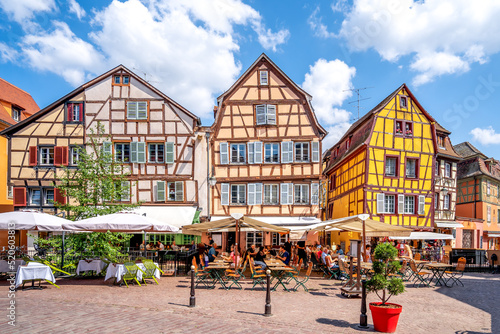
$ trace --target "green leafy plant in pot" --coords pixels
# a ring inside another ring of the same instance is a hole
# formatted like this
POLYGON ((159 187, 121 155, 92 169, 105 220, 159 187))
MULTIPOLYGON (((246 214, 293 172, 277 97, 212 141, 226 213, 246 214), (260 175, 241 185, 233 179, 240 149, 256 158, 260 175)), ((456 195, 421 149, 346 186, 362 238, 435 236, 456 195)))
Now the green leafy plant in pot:
POLYGON ((366 284, 367 290, 375 293, 380 298, 381 302, 377 303, 370 303, 370 308, 374 325, 376 331, 391 333, 395 332, 400 314, 402 310, 402 306, 397 304, 387 303, 391 297, 403 293, 405 289, 403 282, 398 273, 401 269, 401 264, 395 260, 398 253, 396 248, 389 243, 380 243, 375 249, 373 256, 373 268, 374 274, 366 284))

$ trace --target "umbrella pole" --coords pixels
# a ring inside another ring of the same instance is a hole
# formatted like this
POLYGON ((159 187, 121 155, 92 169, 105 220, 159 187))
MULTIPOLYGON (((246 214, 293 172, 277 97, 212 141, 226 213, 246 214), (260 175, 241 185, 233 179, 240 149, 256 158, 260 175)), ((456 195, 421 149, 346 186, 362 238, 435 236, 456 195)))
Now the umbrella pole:
MULTIPOLYGON (((239 255, 239 220, 240 219, 236 220, 235 231, 235 246, 234 248, 235 258, 236 260, 239 255)), ((237 265, 235 262, 235 267, 236 269, 237 265)))
POLYGON ((62 242, 61 259, 61 269, 65 268, 64 267, 64 263, 65 249, 65 231, 62 231, 62 242))
POLYGON ((146 245, 147 245, 146 241, 147 233, 148 232, 144 231, 144 257, 147 258, 147 252, 146 245))
POLYGON ((366 253, 366 235, 365 220, 363 220, 362 227, 362 235, 363 251, 362 258, 364 259, 365 263, 367 259, 365 259, 366 253))

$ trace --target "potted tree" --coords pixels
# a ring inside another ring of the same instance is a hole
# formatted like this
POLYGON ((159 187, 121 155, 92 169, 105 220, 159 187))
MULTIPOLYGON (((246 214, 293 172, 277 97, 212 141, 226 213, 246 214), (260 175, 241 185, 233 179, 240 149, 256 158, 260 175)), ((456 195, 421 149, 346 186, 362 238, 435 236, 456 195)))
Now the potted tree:
POLYGON ((374 274, 369 281, 367 281, 366 287, 369 292, 375 292, 382 302, 369 303, 370 309, 374 325, 376 331, 391 333, 395 332, 400 314, 402 310, 402 306, 397 304, 387 303, 392 296, 403 293, 405 289, 402 279, 396 275, 401 268, 401 264, 395 260, 398 253, 396 248, 389 243, 383 243, 376 246, 373 256, 373 268, 374 274))

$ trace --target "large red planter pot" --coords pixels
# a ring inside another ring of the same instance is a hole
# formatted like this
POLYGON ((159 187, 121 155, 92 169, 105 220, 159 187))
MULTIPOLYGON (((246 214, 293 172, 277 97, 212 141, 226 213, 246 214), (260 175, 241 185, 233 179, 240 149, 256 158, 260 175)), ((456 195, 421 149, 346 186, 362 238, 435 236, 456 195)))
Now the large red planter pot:
POLYGON ((376 331, 388 333, 394 333, 396 330, 400 313, 402 312, 402 306, 397 304, 387 303, 386 305, 396 306, 397 308, 378 307, 383 303, 370 303, 369 305, 372 316, 374 327, 376 331))

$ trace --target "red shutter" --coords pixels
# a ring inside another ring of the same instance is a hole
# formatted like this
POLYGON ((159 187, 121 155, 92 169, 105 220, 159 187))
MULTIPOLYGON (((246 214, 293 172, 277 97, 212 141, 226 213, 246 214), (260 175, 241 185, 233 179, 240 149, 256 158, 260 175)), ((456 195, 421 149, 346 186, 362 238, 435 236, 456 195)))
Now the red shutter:
POLYGON ((13 190, 13 206, 17 207, 18 206, 26 206, 26 188, 22 187, 14 187, 13 190))
POLYGON ((54 188, 54 201, 56 204, 60 204, 62 205, 66 204, 66 197, 62 190, 61 190, 58 188, 54 188))
POLYGON ((80 104, 79 113, 80 113, 79 118, 80 122, 83 123, 83 111, 84 113, 83 106, 84 108, 83 103, 80 104))
POLYGON ((67 105, 67 122, 71 122, 73 119, 73 104, 69 103, 67 105))
POLYGON ((62 158, 60 159, 62 160, 61 164, 64 166, 68 166, 69 162, 68 164, 69 147, 67 146, 63 147, 61 147, 62 158))
POLYGON ((36 166, 37 164, 37 154, 38 154, 37 150, 37 146, 30 146, 29 149, 29 165, 32 166, 36 166))
POLYGON ((54 165, 57 166, 61 166, 62 164, 62 151, 63 147, 57 146, 55 147, 54 148, 54 165))

